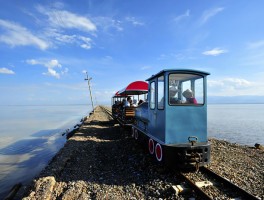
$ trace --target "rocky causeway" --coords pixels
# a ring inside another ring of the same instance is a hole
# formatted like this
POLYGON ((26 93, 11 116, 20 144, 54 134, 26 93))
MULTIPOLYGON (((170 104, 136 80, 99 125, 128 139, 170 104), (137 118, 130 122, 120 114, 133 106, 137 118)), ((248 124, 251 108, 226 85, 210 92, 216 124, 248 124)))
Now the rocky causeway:
MULTIPOLYGON (((74 135, 69 139, 65 145, 50 162, 48 166, 28 185, 22 186, 16 195, 14 199, 34 200, 35 199, 124 199, 200 199, 194 192, 177 196, 172 187, 182 182, 172 170, 157 162, 147 152, 146 148, 132 138, 130 133, 120 128, 100 107, 96 107, 95 112, 88 118, 74 135)), ((259 198, 264 200, 264 150, 252 147, 235 144, 225 141, 210 138, 212 146, 211 159, 211 163, 208 167, 259 198)))

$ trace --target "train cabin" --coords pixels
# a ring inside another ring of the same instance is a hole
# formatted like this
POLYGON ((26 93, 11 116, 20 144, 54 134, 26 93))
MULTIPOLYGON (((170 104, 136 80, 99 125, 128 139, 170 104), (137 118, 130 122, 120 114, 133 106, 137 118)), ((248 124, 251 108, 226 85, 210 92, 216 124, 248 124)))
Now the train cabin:
POLYGON ((196 165, 196 167, 207 165, 210 161, 210 144, 207 137, 207 76, 209 73, 196 70, 176 69, 163 70, 147 79, 148 83, 148 101, 138 106, 135 110, 135 117, 133 118, 132 131, 134 139, 144 139, 146 147, 148 146, 149 153, 153 155, 158 161, 163 161, 175 164, 179 166, 191 166, 196 165))

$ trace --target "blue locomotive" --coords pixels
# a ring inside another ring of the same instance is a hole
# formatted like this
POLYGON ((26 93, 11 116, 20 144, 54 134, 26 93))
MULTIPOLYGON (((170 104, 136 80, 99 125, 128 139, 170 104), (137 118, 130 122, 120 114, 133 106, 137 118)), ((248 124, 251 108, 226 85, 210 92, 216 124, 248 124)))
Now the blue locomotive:
MULTIPOLYGON (((130 123, 133 137, 137 140, 142 139, 148 147, 148 151, 160 162, 167 162, 175 164, 179 166, 191 166, 195 165, 197 167, 207 165, 210 161, 210 151, 211 147, 207 137, 207 99, 206 78, 209 73, 197 70, 177 69, 170 69, 168 70, 163 70, 147 79, 148 83, 148 96, 147 101, 133 108, 134 111, 132 124, 130 120, 130 123)), ((130 92, 130 97, 134 94, 130 92)))

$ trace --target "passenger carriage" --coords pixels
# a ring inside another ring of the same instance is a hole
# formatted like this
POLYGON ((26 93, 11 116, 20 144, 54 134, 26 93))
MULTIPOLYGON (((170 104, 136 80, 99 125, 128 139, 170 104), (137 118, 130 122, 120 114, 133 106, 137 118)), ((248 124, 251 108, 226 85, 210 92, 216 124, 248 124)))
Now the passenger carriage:
POLYGON ((116 92, 114 96, 112 98, 112 116, 115 120, 119 117, 117 116, 120 115, 122 110, 122 106, 121 104, 123 99, 124 99, 128 96, 124 95, 120 95, 119 92, 120 91, 116 92))
POLYGON ((210 161, 210 145, 207 136, 207 99, 206 78, 209 73, 195 70, 177 69, 171 69, 169 70, 164 70, 154 75, 147 79, 149 83, 148 94, 148 102, 143 103, 135 109, 135 115, 132 126, 132 133, 135 139, 143 139, 148 147, 148 151, 159 161, 163 161, 175 164, 181 166, 191 166, 196 165, 196 167, 202 166, 208 164, 210 161))
POLYGON ((127 97, 131 97, 134 100, 138 100, 141 98, 145 100, 146 100, 146 95, 148 92, 148 83, 143 81, 136 81, 131 83, 127 86, 115 94, 112 99, 112 114, 114 118, 118 121, 121 126, 131 127, 134 122, 135 118, 135 109, 137 105, 133 106, 125 106, 125 104, 127 97))

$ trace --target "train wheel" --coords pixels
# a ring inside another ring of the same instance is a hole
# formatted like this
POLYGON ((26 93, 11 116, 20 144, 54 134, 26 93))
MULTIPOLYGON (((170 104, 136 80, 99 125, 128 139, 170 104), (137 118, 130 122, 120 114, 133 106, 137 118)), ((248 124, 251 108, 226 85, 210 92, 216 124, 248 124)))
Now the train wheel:
POLYGON ((154 150, 155 150, 154 146, 154 142, 153 139, 149 139, 148 144, 148 149, 150 154, 154 154, 154 150))
POLYGON ((159 162, 162 161, 163 157, 163 154, 162 147, 158 142, 155 147, 155 152, 156 158, 159 162))
POLYGON ((133 127, 132 126, 131 133, 132 138, 134 138, 134 136, 135 128, 133 127))
POLYGON ((138 140, 138 130, 136 129, 135 128, 134 135, 135 140, 138 140))

